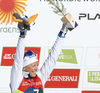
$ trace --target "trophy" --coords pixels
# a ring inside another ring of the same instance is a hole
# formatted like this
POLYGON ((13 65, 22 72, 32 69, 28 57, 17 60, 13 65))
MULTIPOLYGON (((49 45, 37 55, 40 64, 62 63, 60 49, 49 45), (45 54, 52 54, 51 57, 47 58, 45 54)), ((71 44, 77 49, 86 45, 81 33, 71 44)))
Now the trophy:
POLYGON ((71 31, 72 30, 79 25, 77 23, 73 18, 72 15, 69 13, 66 14, 66 8, 64 8, 64 5, 62 3, 58 4, 60 3, 56 0, 57 1, 49 0, 48 0, 48 4, 50 4, 54 7, 50 7, 53 9, 53 12, 61 16, 63 16, 61 19, 61 20, 63 23, 67 23, 66 27, 71 31), (61 4, 61 9, 60 7, 61 4))
MULTIPOLYGON (((21 30, 30 30, 30 24, 35 21, 36 17, 37 19, 38 14, 36 14, 34 15, 29 18, 25 15, 26 16, 22 18, 18 13, 13 13, 13 21, 18 22, 18 28, 21 30)), ((34 22, 33 26, 35 24, 34 22)))

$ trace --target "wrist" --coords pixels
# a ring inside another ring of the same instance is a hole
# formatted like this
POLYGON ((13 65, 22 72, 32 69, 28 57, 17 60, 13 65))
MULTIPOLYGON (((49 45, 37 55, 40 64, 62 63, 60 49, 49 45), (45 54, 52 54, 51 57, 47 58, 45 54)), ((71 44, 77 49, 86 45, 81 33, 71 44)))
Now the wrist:
POLYGON ((25 35, 21 35, 18 37, 25 38, 25 35))
POLYGON ((26 34, 27 31, 25 29, 24 31, 20 31, 20 36, 21 38, 25 38, 26 34))
POLYGON ((64 38, 65 38, 65 37, 67 33, 62 30, 61 30, 58 35, 59 37, 64 38))
POLYGON ((25 29, 24 31, 20 31, 20 35, 26 35, 26 31, 27 32, 25 29))

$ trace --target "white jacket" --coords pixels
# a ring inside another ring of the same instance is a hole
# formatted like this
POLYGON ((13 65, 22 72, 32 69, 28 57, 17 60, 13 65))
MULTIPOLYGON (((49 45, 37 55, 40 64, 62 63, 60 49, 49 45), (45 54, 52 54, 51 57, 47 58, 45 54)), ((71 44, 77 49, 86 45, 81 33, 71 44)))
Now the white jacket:
MULTIPOLYGON (((15 55, 14 62, 13 66, 11 70, 11 91, 14 92, 17 90, 23 78, 23 76, 26 77, 22 74, 23 70, 22 72, 23 64, 23 60, 25 45, 25 38, 23 38, 19 37, 19 38, 16 51, 15 55)), ((64 38, 61 38, 58 36, 53 46, 49 55, 42 66, 38 71, 37 74, 40 78, 42 82, 44 88, 45 83, 47 80, 49 76, 53 70, 55 65, 56 65, 56 60, 57 60, 59 55, 61 51, 62 46, 64 41, 64 38)))

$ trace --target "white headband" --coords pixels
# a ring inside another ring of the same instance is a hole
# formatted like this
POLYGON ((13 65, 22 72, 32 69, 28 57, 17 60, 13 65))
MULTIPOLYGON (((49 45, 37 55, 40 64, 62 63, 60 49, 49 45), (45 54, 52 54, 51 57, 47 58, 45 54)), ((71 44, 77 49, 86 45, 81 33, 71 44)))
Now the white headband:
POLYGON ((27 56, 25 56, 23 64, 23 68, 24 67, 30 64, 38 61, 38 58, 37 60, 36 56, 31 57, 27 56))

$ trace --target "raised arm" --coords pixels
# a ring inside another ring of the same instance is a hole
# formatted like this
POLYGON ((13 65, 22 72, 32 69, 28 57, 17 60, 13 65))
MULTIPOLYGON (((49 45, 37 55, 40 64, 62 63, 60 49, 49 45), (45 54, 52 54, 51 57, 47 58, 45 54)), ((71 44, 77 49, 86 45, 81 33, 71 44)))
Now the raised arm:
POLYGON ((14 92, 16 91, 23 77, 22 75, 23 61, 24 54, 25 42, 25 35, 22 34, 25 33, 21 31, 21 33, 18 40, 16 51, 14 59, 14 63, 12 68, 11 71, 11 91, 14 92))
POLYGON ((37 15, 32 16, 31 19, 26 16, 24 18, 20 18, 22 17, 17 13, 13 13, 13 18, 15 22, 18 22, 18 27, 20 31, 20 34, 19 39, 17 45, 16 51, 15 55, 14 62, 13 66, 11 70, 11 91, 14 92, 17 90, 23 78, 22 72, 23 68, 24 64, 23 66, 23 60, 25 65, 26 60, 25 62, 24 57, 25 42, 25 37, 27 30, 30 30, 30 23, 34 22, 32 20, 34 19, 35 20, 37 16, 37 15))
POLYGON ((57 60, 59 55, 61 51, 62 46, 64 41, 64 38, 61 38, 58 36, 53 46, 49 55, 45 61, 43 65, 40 70, 40 75, 42 76, 40 76, 42 80, 43 84, 44 85, 48 78, 54 68, 56 64, 56 60, 57 60))
POLYGON ((47 58, 44 63, 40 70, 39 70, 37 74, 39 75, 42 81, 43 85, 45 85, 45 83, 47 80, 49 76, 53 70, 55 65, 56 65, 56 60, 57 60, 62 48, 64 41, 65 35, 66 35, 68 30, 70 30, 70 31, 74 29, 78 24, 73 20, 73 24, 71 20, 70 24, 69 22, 67 23, 63 23, 62 27, 55 42, 48 57, 47 58))
POLYGON ((65 26, 67 25, 63 24, 62 28, 58 35, 56 40, 52 48, 51 47, 51 51, 49 55, 45 61, 43 65, 39 71, 37 73, 40 77, 42 81, 43 85, 44 85, 48 78, 54 68, 54 67, 56 64, 56 60, 57 60, 62 48, 64 42, 65 36, 68 30, 68 28, 67 30, 65 26))

